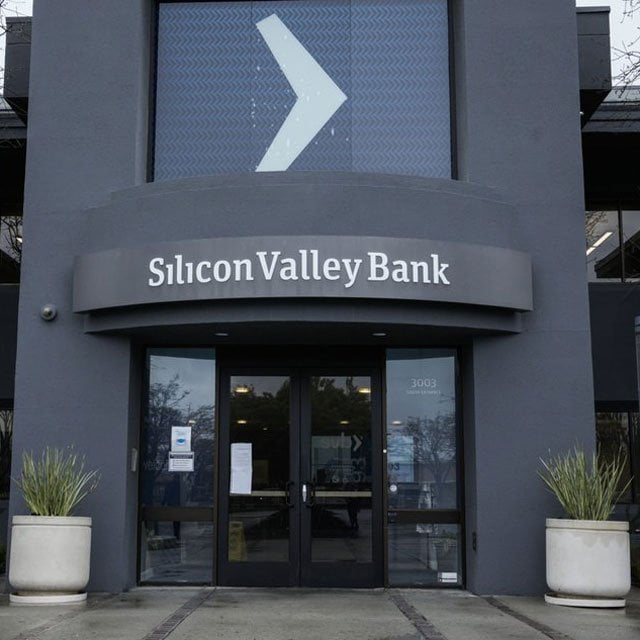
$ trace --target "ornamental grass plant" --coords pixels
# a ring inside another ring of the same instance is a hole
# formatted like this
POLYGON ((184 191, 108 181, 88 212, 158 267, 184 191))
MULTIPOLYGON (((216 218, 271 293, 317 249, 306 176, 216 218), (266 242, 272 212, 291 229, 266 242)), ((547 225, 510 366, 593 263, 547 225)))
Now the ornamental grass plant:
POLYGON ((612 512, 615 503, 630 485, 631 479, 620 489, 620 483, 626 464, 626 458, 621 452, 608 462, 595 453, 588 457, 581 447, 577 446, 566 454, 551 458, 547 461, 541 459, 543 468, 538 474, 558 500, 570 519, 583 520, 607 520, 612 512))
POLYGON ((99 476, 97 471, 85 471, 85 459, 81 458, 71 449, 52 448, 47 447, 38 459, 30 452, 24 452, 22 458, 22 470, 20 479, 14 480, 20 489, 32 515, 65 517, 72 515, 74 510, 81 501, 98 486, 99 476))

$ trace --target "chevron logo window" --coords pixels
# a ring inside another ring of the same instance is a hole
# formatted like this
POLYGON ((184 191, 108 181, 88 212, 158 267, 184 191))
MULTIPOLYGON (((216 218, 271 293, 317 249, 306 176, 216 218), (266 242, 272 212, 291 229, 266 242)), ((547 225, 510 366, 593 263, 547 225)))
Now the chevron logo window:
POLYGON ((154 143, 154 180, 161 181, 201 175, 219 175, 260 171, 339 171, 451 177, 451 143, 448 10, 446 0, 331 0, 326 2, 285 0, 258 2, 160 2, 158 19, 154 143))

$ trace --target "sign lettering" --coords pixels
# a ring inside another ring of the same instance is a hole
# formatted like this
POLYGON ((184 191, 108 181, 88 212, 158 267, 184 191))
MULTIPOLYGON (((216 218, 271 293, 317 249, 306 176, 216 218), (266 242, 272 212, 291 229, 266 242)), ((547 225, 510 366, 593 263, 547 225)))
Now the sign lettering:
POLYGON ((254 256, 245 258, 192 261, 180 253, 169 257, 156 256, 150 259, 148 266, 149 275, 148 286, 152 287, 182 285, 252 281, 259 279, 269 282, 273 280, 288 281, 340 281, 346 289, 351 288, 361 274, 361 266, 366 262, 366 279, 371 282, 393 281, 399 283, 451 285, 446 273, 450 265, 442 260, 438 254, 432 254, 424 260, 391 260, 387 254, 382 252, 368 252, 366 258, 321 257, 318 250, 301 249, 293 256, 285 255, 280 251, 257 251, 254 256))

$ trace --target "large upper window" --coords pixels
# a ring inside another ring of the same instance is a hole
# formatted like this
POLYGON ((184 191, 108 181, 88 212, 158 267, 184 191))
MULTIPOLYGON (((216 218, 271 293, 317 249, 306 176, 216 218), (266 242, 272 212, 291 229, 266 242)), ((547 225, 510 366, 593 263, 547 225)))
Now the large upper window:
POLYGON ((189 176, 284 170, 376 172, 443 177, 451 177, 451 150, 448 21, 447 0, 292 0, 255 2, 168 2, 159 4, 155 120, 154 180, 165 180, 189 176))

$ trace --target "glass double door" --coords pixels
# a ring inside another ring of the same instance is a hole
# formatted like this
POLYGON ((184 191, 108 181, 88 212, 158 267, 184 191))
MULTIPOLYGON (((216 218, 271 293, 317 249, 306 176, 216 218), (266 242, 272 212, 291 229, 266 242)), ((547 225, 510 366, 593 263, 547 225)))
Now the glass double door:
POLYGON ((220 414, 221 433, 219 523, 219 582, 226 585, 267 586, 331 586, 370 587, 383 585, 381 501, 381 415, 379 377, 375 370, 361 369, 230 369, 222 372, 220 414))

